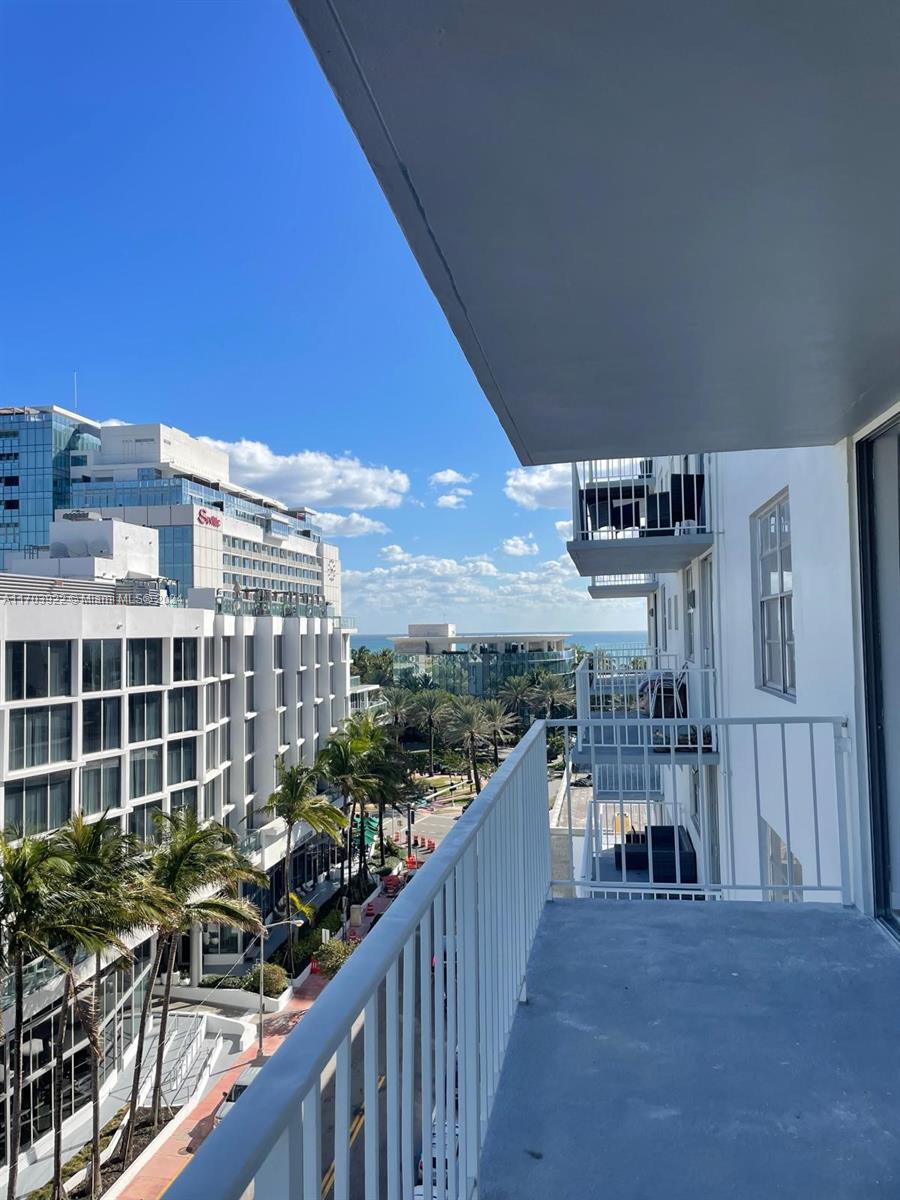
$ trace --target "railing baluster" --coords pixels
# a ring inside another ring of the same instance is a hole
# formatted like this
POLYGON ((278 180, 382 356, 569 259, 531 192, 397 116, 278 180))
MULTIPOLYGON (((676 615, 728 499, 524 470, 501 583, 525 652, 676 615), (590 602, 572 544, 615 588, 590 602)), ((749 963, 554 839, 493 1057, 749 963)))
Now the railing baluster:
POLYGON ((351 1034, 348 1035, 338 1047, 334 1080, 335 1109, 334 1124, 334 1200, 349 1200, 349 1162, 351 1111, 350 1079, 351 1059, 351 1034))
POLYGON ((447 881, 445 894, 446 932, 446 984, 447 1004, 445 1085, 446 1089, 446 1119, 443 1134, 445 1140, 448 1182, 448 1200, 457 1200, 456 1111, 455 1091, 456 1087, 457 1024, 456 961, 456 889, 455 872, 451 872, 447 881))
POLYGON ((445 1061, 446 976, 445 971, 446 947, 444 913, 444 888, 434 898, 434 1007, 435 1017, 434 1060, 435 1104, 433 1125, 428 1137, 423 1143, 423 1172, 435 1171, 434 1196, 439 1200, 443 1200, 446 1195, 446 1165, 443 1155, 444 1133, 446 1120, 445 1061))
POLYGON ((379 1200, 380 1186, 380 1163, 379 1044, 380 1033, 379 1024, 379 986, 376 986, 365 1007, 364 1030, 364 1111, 365 1115, 364 1136, 365 1200, 379 1200))
POLYGON ((387 1172, 387 1200, 400 1200, 400 1073, 398 963, 395 959, 388 969, 386 977, 385 1018, 385 1036, 386 1058, 385 1067, 387 1103, 386 1108, 387 1172))
POLYGON ((403 952, 402 1041, 401 1140, 401 1183, 403 1200, 412 1200, 415 1178, 414 1147, 413 1138, 415 1098, 414 1089, 414 1067, 415 1059, 414 1036, 414 1021, 416 1005, 415 970, 416 941, 411 937, 403 952))
MULTIPOLYGON (((303 1200, 319 1200, 322 1184, 321 1136, 321 1084, 317 1077, 302 1103, 302 1154, 303 1200)), ((264 1193, 259 1191, 260 1200, 264 1193)))

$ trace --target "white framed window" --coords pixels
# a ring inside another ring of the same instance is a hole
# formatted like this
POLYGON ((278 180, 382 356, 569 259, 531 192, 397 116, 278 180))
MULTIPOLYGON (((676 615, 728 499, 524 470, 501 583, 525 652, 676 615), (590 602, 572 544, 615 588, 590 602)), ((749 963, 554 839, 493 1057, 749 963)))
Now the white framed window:
POLYGON ((792 699, 796 694, 795 652, 793 615, 791 525, 788 493, 784 492, 755 514, 753 518, 756 659, 757 687, 792 699))
POLYGON ((693 660, 695 656, 695 624, 696 596, 694 584, 694 572, 693 567, 688 567, 685 572, 684 579, 684 621, 685 655, 687 659, 693 660))

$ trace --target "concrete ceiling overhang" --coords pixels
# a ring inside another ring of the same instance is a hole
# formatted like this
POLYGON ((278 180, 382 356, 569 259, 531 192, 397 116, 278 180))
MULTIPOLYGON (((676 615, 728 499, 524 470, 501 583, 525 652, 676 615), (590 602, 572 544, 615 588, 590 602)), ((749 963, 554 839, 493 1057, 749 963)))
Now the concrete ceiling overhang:
POLYGON ((611 456, 835 442, 876 415, 900 393, 900 10, 894 0, 394 0, 290 0, 475 375, 523 463, 611 456))

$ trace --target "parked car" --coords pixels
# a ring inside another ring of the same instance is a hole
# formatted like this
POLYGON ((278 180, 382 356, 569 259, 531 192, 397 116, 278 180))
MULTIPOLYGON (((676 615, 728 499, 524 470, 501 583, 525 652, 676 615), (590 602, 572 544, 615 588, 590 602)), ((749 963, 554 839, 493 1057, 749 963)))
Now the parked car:
POLYGON ((224 1098, 216 1113, 217 1122, 227 1116, 237 1102, 255 1080, 261 1069, 260 1067, 251 1066, 243 1070, 228 1092, 225 1093, 224 1098))

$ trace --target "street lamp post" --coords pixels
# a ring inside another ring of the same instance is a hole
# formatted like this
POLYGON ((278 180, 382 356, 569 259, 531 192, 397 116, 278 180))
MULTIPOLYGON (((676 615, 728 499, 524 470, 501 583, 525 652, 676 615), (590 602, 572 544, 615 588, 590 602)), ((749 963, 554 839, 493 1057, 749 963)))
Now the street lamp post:
POLYGON ((259 936, 260 944, 259 979, 259 1021, 257 1058, 261 1061, 264 1057, 263 1045, 264 1029, 264 1003, 265 997, 264 986, 265 940, 270 930, 276 928, 286 926, 302 926, 302 921, 289 919, 273 923, 269 926, 263 925, 259 936))

